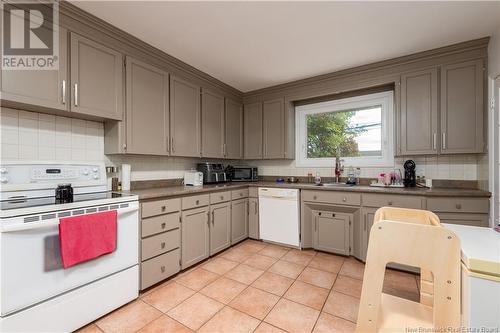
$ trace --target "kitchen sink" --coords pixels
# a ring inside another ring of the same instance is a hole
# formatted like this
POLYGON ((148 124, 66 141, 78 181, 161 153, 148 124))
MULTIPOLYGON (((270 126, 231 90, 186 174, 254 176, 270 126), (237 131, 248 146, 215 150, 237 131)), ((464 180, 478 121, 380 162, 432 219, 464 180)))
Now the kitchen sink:
POLYGON ((319 186, 330 187, 350 187, 354 186, 353 184, 339 183, 324 183, 319 186))

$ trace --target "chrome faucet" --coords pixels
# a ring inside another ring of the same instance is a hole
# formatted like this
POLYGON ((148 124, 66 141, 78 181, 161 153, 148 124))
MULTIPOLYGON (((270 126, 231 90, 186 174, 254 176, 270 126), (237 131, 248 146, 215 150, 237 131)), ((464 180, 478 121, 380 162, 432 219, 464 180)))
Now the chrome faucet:
POLYGON ((335 163, 335 182, 338 183, 340 182, 340 178, 341 174, 344 170, 344 166, 342 165, 342 161, 340 157, 340 149, 338 149, 336 150, 335 163))

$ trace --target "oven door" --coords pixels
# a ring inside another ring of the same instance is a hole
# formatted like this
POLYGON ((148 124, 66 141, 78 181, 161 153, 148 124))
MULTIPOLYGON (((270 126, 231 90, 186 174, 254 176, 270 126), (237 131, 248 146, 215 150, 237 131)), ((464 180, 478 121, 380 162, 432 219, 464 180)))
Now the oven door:
POLYGON ((236 181, 247 181, 252 180, 252 168, 240 168, 236 167, 235 169, 234 167, 234 175, 233 180, 236 181))
POLYGON ((126 205, 119 205, 129 207, 117 209, 117 246, 114 252, 74 266, 67 269, 63 269, 60 257, 59 238, 58 232, 59 218, 37 222, 8 225, 3 223, 0 234, 0 272, 1 300, 0 309, 1 317, 97 280, 138 264, 138 202, 131 202, 126 205))

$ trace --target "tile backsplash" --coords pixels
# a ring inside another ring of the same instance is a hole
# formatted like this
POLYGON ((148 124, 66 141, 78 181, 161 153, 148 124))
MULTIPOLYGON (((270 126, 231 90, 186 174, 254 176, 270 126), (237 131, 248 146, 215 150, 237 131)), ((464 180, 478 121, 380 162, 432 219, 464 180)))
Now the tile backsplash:
POLYGON ((0 140, 0 156, 2 160, 33 160, 56 161, 102 161, 104 157, 104 128, 103 123, 76 119, 52 115, 2 108, 0 112, 1 135, 0 140))

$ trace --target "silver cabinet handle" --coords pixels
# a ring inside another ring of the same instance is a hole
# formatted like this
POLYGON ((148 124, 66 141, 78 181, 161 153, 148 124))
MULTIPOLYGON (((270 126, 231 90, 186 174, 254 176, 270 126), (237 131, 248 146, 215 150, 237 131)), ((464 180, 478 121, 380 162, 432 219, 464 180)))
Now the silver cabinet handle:
POLYGON ((160 270, 161 268, 161 273, 164 273, 165 271, 165 266, 161 266, 160 270))
POLYGON ((76 82, 74 85, 74 95, 75 99, 74 102, 74 106, 78 106, 78 85, 76 82))
POLYGON ((437 148, 437 134, 435 131, 433 134, 433 150, 436 150, 437 148))
POLYGON ((66 80, 62 80, 62 104, 66 104, 66 80))
POLYGON ((163 241, 161 244, 161 249, 164 249, 166 245, 165 241, 164 243, 163 241))
POLYGON ((171 140, 171 146, 170 144, 171 153, 174 153, 175 149, 174 148, 174 138, 172 135, 171 140))
POLYGON ((457 203, 456 205, 456 209, 460 210, 462 208, 461 204, 457 203))
POLYGON ((445 149, 446 149, 446 132, 443 132, 442 135, 442 148, 445 149))
POLYGON ((214 216, 214 210, 212 210, 212 225, 214 225, 214 219, 215 221, 214 216))
POLYGON ((162 223, 161 226, 162 229, 165 229, 166 227, 166 223, 162 223))
POLYGON ((254 203, 254 211, 256 216, 258 213, 258 206, 256 205, 258 205, 256 201, 254 203))

